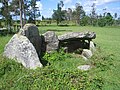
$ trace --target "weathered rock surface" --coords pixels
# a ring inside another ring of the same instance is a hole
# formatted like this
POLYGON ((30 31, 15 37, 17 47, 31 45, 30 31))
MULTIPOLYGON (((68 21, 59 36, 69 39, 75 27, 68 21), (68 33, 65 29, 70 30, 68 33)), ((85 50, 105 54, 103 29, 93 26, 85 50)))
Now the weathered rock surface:
POLYGON ((90 47, 90 42, 91 40, 96 38, 96 36, 95 32, 92 32, 88 31, 86 32, 73 32, 67 33, 63 35, 58 36, 59 42, 60 40, 59 46, 61 47, 65 47, 67 52, 74 52, 79 49, 89 49, 90 47))
POLYGON ((78 39, 82 40, 83 38, 83 40, 88 39, 95 39, 96 37, 96 36, 95 32, 91 32, 87 31, 88 32, 73 32, 67 33, 63 35, 58 36, 58 38, 60 41, 73 40, 78 40, 78 39))
POLYGON ((94 53, 91 53, 95 51, 95 47, 93 42, 91 40, 96 38, 96 34, 93 32, 75 32, 67 33, 58 37, 53 31, 49 31, 40 36, 38 28, 33 24, 26 24, 19 32, 19 33, 14 35, 8 43, 5 48, 4 53, 5 56, 11 59, 14 59, 21 63, 27 68, 34 69, 38 67, 42 67, 41 60, 41 58, 44 54, 46 52, 50 53, 50 52, 59 50, 62 46, 63 49, 64 47, 66 52, 76 52, 74 51, 80 52, 79 54, 83 53, 82 54, 82 57, 86 60, 90 58, 93 54, 94 53), (91 50, 88 50, 89 49, 91 50))
POLYGON ((24 25, 23 29, 20 30, 19 34, 27 37, 33 45, 35 48, 40 59, 41 55, 42 41, 42 40, 39 34, 39 31, 36 25, 32 24, 25 24, 25 27, 24 25))
POLYGON ((86 60, 92 57, 92 55, 93 55, 91 50, 85 49, 83 49, 82 53, 82 57, 86 60))
POLYGON ((96 50, 96 48, 94 42, 90 41, 90 49, 92 52, 93 54, 96 50))
POLYGON ((49 31, 43 34, 43 39, 45 40, 43 40, 45 44, 44 43, 46 50, 46 52, 50 52, 56 50, 58 50, 59 46, 59 41, 57 35, 56 36, 55 32, 51 31, 49 31))
POLYGON ((5 47, 4 52, 4 56, 8 57, 8 58, 17 60, 17 62, 22 63, 24 67, 32 69, 34 69, 38 67, 42 67, 42 64, 41 64, 36 51, 33 45, 29 40, 27 37, 17 34, 15 34, 8 43, 5 47))
POLYGON ((90 69, 92 67, 89 65, 83 65, 76 67, 81 70, 86 71, 90 69))

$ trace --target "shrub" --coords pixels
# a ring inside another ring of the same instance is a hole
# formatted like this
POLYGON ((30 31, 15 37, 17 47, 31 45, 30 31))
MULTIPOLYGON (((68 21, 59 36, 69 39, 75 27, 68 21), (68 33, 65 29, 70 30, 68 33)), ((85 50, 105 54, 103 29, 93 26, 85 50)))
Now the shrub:
POLYGON ((59 52, 55 51, 51 53, 46 53, 44 57, 42 57, 46 60, 51 61, 61 61, 66 59, 67 58, 73 57, 71 55, 66 53, 61 49, 59 52))

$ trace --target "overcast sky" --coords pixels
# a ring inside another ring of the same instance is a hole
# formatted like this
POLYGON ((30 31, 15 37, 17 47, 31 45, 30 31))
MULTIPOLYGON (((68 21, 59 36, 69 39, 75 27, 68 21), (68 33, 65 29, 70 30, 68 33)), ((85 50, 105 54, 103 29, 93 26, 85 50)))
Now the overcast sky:
MULTIPOLYGON (((113 16, 115 14, 113 13, 118 13, 118 17, 120 14, 120 0, 62 0, 64 2, 64 6, 63 9, 71 8, 74 9, 75 7, 75 3, 80 3, 80 5, 82 5, 84 10, 88 13, 86 14, 90 14, 91 10, 91 7, 94 2, 96 5, 96 12, 99 14, 103 14, 104 11, 105 13, 105 10, 102 9, 106 9, 106 12, 108 12, 112 13, 113 16)), ((41 10, 41 15, 43 15, 45 17, 51 17, 51 16, 53 12, 53 8, 54 10, 57 9, 57 4, 60 0, 40 0, 42 1, 36 4, 38 5, 40 10, 41 10)))

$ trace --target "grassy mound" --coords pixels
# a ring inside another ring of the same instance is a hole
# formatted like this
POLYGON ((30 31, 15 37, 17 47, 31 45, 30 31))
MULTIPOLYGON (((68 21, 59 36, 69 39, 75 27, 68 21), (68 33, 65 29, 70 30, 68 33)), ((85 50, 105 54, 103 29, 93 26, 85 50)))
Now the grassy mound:
MULTIPOLYGON (((109 72, 113 69, 115 68, 113 62, 114 56, 112 55, 106 55, 99 52, 98 52, 88 61, 87 62, 85 61, 81 58, 76 57, 76 55, 64 54, 66 53, 60 52, 58 53, 56 52, 53 53, 48 55, 47 53, 44 57, 44 59, 48 59, 50 65, 48 65, 40 69, 41 68, 39 68, 35 70, 30 70, 26 69, 20 64, 12 60, 8 60, 7 58, 0 56, 0 58, 3 58, 0 61, 1 62, 0 67, 0 82, 0 89, 3 90, 10 90, 8 89, 15 90, 19 90, 17 89, 24 90, 39 90, 37 89, 46 90, 57 90, 61 89, 68 90, 81 90, 79 89, 86 90, 99 90, 103 89, 105 84, 110 84, 112 83, 108 81, 110 80, 106 78, 101 74, 109 72), (87 71, 82 71, 77 69, 77 65, 88 64, 92 66, 93 67, 91 70, 87 71)), ((118 84, 117 82, 116 82, 112 82, 117 88, 118 84)))
MULTIPOLYGON (((10 60, 2 56, 2 52, 4 51, 4 47, 11 37, 12 36, 0 37, 0 86, 0 90, 119 90, 120 88, 120 61, 119 63, 120 57, 119 53, 120 47, 119 48, 120 44, 119 37, 120 39, 120 33, 118 28, 112 28, 86 27, 59 27, 55 26, 57 27, 41 27, 42 30, 52 29, 63 30, 71 30, 78 31, 85 30, 88 28, 97 33, 97 38, 93 41, 96 43, 97 47, 97 51, 91 59, 87 61, 84 61, 79 55, 73 54, 66 54, 61 51, 60 53, 55 52, 51 54, 46 54, 43 59, 47 60, 49 63, 48 65, 42 68, 38 68, 35 70, 29 70, 25 68, 20 64, 12 60, 10 60), (88 71, 81 71, 76 68, 80 65, 85 65, 83 64, 88 64, 92 66, 92 67, 93 68, 88 71)), ((64 32, 57 32, 57 34, 61 34, 64 32)))

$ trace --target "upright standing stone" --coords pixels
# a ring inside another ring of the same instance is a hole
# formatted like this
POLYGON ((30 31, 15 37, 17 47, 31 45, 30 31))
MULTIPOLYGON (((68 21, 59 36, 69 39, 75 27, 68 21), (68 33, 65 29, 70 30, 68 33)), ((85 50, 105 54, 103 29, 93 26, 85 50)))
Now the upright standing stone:
POLYGON ((29 40, 29 39, 22 35, 16 34, 15 34, 8 43, 5 47, 4 52, 4 56, 8 57, 8 58, 17 60, 17 62, 22 63, 23 66, 27 68, 34 69, 36 69, 38 67, 42 67, 42 64, 41 64, 36 51, 33 45, 29 40))
POLYGON ((24 28, 20 30, 19 34, 22 35, 26 36, 34 46, 36 50, 39 57, 41 56, 41 50, 42 46, 41 48, 42 44, 42 40, 39 34, 39 31, 36 25, 32 24, 27 24, 23 27, 24 28))
POLYGON ((59 48, 59 41, 57 35, 54 33, 56 32, 50 31, 47 32, 43 34, 44 40, 45 45, 46 43, 46 51, 49 52, 56 50, 59 48))
POLYGON ((92 52, 93 54, 96 50, 96 48, 94 42, 90 41, 90 49, 92 52))

